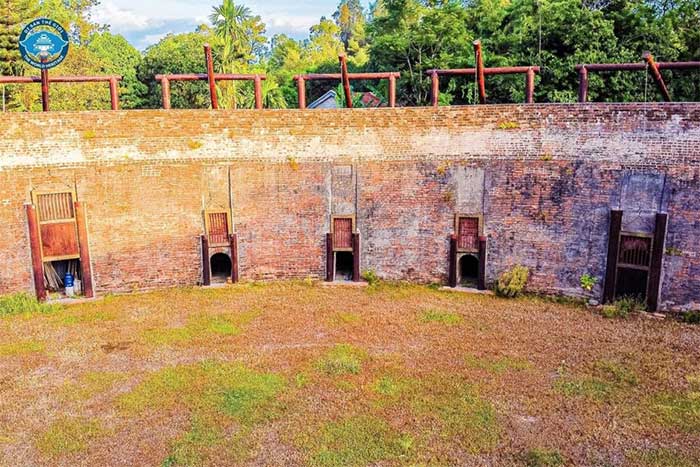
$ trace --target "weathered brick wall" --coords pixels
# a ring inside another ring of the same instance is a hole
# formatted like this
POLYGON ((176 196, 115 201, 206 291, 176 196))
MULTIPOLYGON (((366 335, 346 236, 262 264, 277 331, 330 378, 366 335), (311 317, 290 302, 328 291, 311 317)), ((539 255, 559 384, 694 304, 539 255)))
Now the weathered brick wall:
POLYGON ((323 277, 325 268, 325 239, 332 215, 355 215, 362 238, 362 269, 374 269, 381 277, 429 282, 446 280, 448 248, 456 213, 483 215, 489 243, 487 275, 491 282, 506 268, 520 262, 532 269, 532 289, 580 295, 579 278, 587 272, 602 280, 593 295, 600 295, 606 264, 609 210, 625 209, 627 222, 644 227, 655 210, 670 213, 661 300, 665 308, 700 306, 700 104, 522 105, 431 109, 427 108, 326 111, 150 111, 0 115, 0 293, 32 289, 30 252, 24 207, 33 189, 56 190, 72 187, 87 206, 88 230, 95 286, 101 292, 198 283, 201 279, 200 242, 204 209, 232 207, 234 225, 239 237, 241 279, 323 277))

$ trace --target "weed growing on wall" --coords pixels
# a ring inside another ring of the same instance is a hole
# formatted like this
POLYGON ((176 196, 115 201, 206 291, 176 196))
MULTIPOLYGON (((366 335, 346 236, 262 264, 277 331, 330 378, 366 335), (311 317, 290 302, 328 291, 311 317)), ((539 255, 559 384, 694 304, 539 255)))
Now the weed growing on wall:
POLYGON ((497 282, 495 291, 500 297, 513 298, 519 296, 523 291, 529 278, 529 269, 523 266, 517 265, 510 270, 503 273, 497 282))
POLYGON ((580 281, 581 288, 587 292, 591 292, 597 284, 599 279, 587 273, 581 276, 580 281))

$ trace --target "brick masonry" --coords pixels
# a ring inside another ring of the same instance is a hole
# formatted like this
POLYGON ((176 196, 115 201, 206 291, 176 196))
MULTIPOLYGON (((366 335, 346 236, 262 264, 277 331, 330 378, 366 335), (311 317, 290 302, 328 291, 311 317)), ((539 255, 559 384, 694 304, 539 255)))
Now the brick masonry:
POLYGON ((234 227, 239 237, 240 272, 242 280, 325 277, 325 237, 333 215, 354 215, 362 238, 361 270, 373 269, 383 278, 430 282, 447 280, 449 240, 457 213, 483 215, 489 244, 487 278, 492 284, 501 272, 519 262, 532 270, 531 290, 580 296, 579 277, 588 272, 601 280, 591 296, 600 298, 606 263, 609 210, 625 209, 625 230, 648 232, 655 212, 669 212, 669 224, 661 294, 662 309, 700 308, 700 104, 580 104, 572 105, 518 105, 440 108, 374 109, 315 111, 279 110, 219 112, 201 111, 137 111, 0 115, 0 284, 0 293, 33 290, 27 225, 23 204, 30 202, 32 190, 55 191, 74 189, 86 207, 94 283, 98 293, 190 284, 201 282, 200 235, 204 232, 203 210, 232 208, 234 227))

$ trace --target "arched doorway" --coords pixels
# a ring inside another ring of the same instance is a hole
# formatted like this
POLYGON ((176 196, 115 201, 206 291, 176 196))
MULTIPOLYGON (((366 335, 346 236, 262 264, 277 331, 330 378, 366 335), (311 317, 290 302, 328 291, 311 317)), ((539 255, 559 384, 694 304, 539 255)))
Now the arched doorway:
POLYGON ((219 283, 226 283, 229 278, 231 278, 232 268, 232 263, 231 259, 227 254, 221 253, 217 253, 212 256, 210 261, 212 282, 219 283))
POLYGON ((479 261, 477 257, 470 254, 466 254, 461 257, 459 261, 459 281, 460 285, 468 287, 477 287, 479 274, 479 261))

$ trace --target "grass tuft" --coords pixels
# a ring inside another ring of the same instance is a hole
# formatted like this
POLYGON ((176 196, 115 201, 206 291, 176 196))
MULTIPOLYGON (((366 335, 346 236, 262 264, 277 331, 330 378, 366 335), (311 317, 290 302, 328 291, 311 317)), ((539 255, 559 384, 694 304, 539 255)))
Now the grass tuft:
POLYGON ((68 400, 81 401, 86 401, 91 399, 110 390, 117 382, 123 381, 127 378, 127 374, 112 372, 89 372, 80 377, 77 382, 68 382, 61 390, 64 398, 68 400))
POLYGON ((634 451, 626 454, 631 466, 632 465, 651 467, 695 467, 700 464, 700 458, 697 454, 693 455, 685 454, 677 450, 673 450, 666 448, 660 448, 643 451, 634 451))
POLYGON ((363 415, 349 417, 339 421, 329 422, 323 425, 318 433, 306 433, 302 441, 302 446, 310 455, 311 465, 324 466, 370 465, 395 462, 409 455, 413 449, 414 440, 410 436, 399 433, 393 429, 381 418, 363 415))
POLYGON ((39 302, 35 297, 25 293, 20 293, 18 294, 0 296, 0 317, 7 316, 34 313, 49 313, 61 310, 62 306, 55 304, 47 304, 39 302))
POLYGON ((349 344, 338 344, 317 362, 317 366, 325 375, 334 376, 348 374, 357 374, 361 372, 362 362, 366 357, 365 352, 349 344))
POLYGON ((663 393, 654 397, 651 403, 651 411, 655 419, 664 426, 675 428, 690 433, 696 433, 700 432, 700 392, 691 391, 686 393, 663 393))
POLYGON ((104 435, 105 431, 97 421, 80 418, 63 418, 54 422, 39 438, 36 443, 37 448, 45 455, 52 457, 56 457, 68 454, 73 454, 87 451, 91 442, 104 435))
POLYGON ((14 342, 5 344, 0 344, 0 356, 16 356, 40 353, 45 350, 45 344, 41 342, 33 340, 27 340, 25 341, 14 342))
POLYGON ((575 377, 566 375, 563 369, 559 369, 559 378, 555 383, 555 389, 561 393, 568 397, 585 397, 597 400, 606 400, 638 384, 638 379, 635 373, 630 369, 620 364, 606 360, 601 360, 595 363, 592 373, 575 377))
POLYGON ((466 358, 467 365, 471 368, 484 370, 490 373, 498 375, 510 370, 517 371, 524 371, 532 368, 531 363, 525 359, 506 356, 498 358, 492 357, 482 357, 474 355, 468 355, 466 358))
POLYGON ((254 320, 261 313, 257 311, 250 311, 226 316, 199 316, 190 319, 186 326, 177 328, 163 328, 147 330, 143 334, 143 338, 148 344, 159 346, 166 346, 200 340, 207 339, 218 336, 233 336, 241 334, 244 326, 254 320))
POLYGON ((529 467, 556 467, 565 465, 565 461, 562 455, 557 451, 553 451, 542 449, 531 449, 525 454, 524 459, 525 464, 529 467))
POLYGON ((362 363, 366 356, 363 351, 349 344, 338 344, 323 357, 318 361, 318 367, 321 371, 330 376, 348 374, 357 374, 361 371, 362 363))
POLYGON ((443 324, 448 326, 459 325, 462 321, 462 316, 458 314, 453 312, 436 309, 428 309, 423 312, 420 316, 421 322, 426 323, 438 323, 443 324))

